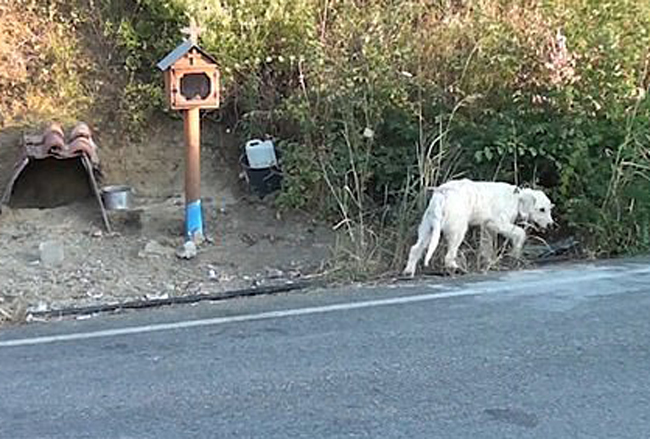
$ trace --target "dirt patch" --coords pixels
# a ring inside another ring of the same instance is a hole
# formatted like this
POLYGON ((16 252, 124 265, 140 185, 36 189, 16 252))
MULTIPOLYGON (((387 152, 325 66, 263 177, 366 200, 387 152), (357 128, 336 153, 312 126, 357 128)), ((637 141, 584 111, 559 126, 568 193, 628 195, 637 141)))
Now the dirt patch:
MULTIPOLYGON (((108 235, 103 229, 99 209, 94 199, 81 197, 75 203, 44 209, 4 207, 0 219, 0 321, 30 311, 123 302, 137 299, 181 296, 189 294, 212 294, 228 290, 295 280, 318 272, 328 260, 333 237, 331 230, 306 215, 294 213, 281 216, 273 207, 270 199, 261 200, 250 195, 238 176, 238 146, 230 139, 218 136, 220 128, 208 125, 204 130, 202 146, 203 201, 205 229, 210 241, 200 246, 197 258, 187 261, 178 259, 174 251, 183 244, 184 201, 182 196, 183 172, 182 122, 172 121, 158 128, 142 144, 112 148, 109 139, 101 138, 99 151, 106 177, 103 184, 129 184, 135 188, 135 209, 128 214, 111 214, 117 234, 108 235), (39 253, 40 243, 58 241, 64 248, 65 257, 62 266, 50 267, 42 265, 39 253)), ((0 151, 10 149, 11 138, 6 138, 4 145, 0 143, 0 151)), ((3 166, 2 173, 14 167, 3 166)))
MULTIPOLYGON (((154 197, 168 197, 182 194, 184 181, 184 134, 183 121, 179 118, 160 117, 152 122, 151 128, 142 136, 142 140, 136 143, 131 143, 120 133, 111 129, 96 128, 100 156, 105 184, 127 184, 133 187, 140 195, 154 197)), ((226 126, 203 119, 201 126, 201 173, 202 195, 206 197, 216 197, 225 195, 230 198, 246 194, 238 179, 240 146, 234 136, 226 126)))
POLYGON ((205 203, 208 234, 213 241, 199 247, 198 257, 189 261, 178 260, 174 252, 182 243, 182 198, 140 200, 141 231, 123 229, 120 235, 108 236, 100 232, 101 221, 92 202, 50 209, 7 209, 0 218, 0 278, 5 300, 22 300, 32 307, 42 309, 116 302, 145 298, 210 293, 264 284, 273 281, 295 279, 318 271, 329 256, 329 231, 304 217, 277 218, 272 208, 242 199, 224 208, 210 201, 205 203), (61 267, 45 267, 39 261, 39 244, 53 240, 62 242, 66 259, 61 267))

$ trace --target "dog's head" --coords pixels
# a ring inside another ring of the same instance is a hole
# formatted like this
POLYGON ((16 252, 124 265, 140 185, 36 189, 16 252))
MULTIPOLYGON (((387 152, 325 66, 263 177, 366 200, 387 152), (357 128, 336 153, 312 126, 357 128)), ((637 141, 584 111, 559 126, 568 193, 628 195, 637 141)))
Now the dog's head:
POLYGON ((525 189, 519 190, 519 202, 518 211, 521 218, 527 221, 531 221, 540 227, 545 229, 546 228, 554 223, 551 212, 554 206, 548 197, 541 190, 525 189))

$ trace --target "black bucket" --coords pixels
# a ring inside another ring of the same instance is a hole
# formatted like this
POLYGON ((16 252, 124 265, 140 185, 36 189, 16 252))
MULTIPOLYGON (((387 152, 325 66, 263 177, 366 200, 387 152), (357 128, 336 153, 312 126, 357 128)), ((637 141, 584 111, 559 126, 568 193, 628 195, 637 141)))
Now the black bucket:
POLYGON ((252 193, 262 198, 280 189, 282 180, 282 174, 279 167, 275 166, 267 168, 254 169, 249 166, 248 160, 245 154, 243 154, 240 159, 240 163, 246 175, 247 182, 252 193))

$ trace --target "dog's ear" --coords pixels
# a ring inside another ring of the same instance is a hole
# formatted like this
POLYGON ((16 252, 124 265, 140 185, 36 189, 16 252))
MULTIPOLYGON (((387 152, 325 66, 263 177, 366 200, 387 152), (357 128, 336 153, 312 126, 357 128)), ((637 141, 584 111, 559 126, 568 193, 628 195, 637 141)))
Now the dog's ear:
POLYGON ((529 217, 533 211, 536 201, 536 199, 532 193, 528 190, 524 190, 519 193, 518 208, 518 212, 521 217, 525 219, 529 218, 529 217))

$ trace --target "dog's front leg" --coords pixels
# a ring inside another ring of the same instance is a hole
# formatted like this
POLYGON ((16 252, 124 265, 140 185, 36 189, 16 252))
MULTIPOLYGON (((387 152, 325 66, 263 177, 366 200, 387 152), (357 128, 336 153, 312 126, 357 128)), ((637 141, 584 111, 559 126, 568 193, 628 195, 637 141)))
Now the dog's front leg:
POLYGON ((494 249, 496 240, 496 234, 489 228, 483 225, 480 230, 480 251, 479 249, 480 259, 489 267, 494 261, 495 257, 495 253, 494 249))
POLYGON ((511 223, 490 222, 485 225, 494 232, 501 234, 511 241, 512 245, 512 256, 518 259, 521 257, 522 249, 526 238, 526 234, 523 228, 520 227, 511 223))

